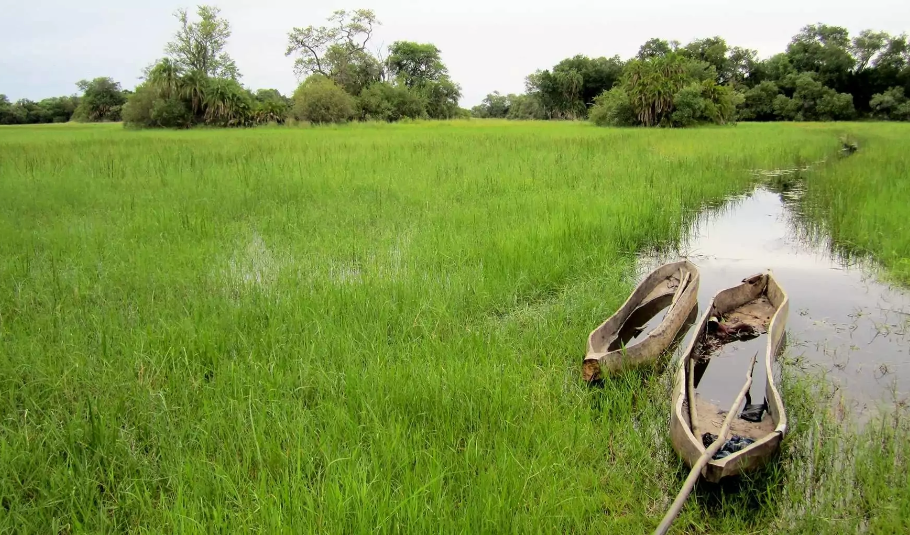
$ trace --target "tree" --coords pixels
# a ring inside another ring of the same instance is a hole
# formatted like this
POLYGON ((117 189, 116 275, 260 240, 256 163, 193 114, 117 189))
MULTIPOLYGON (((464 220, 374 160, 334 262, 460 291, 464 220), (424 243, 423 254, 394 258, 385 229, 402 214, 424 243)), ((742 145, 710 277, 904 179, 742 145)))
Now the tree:
POLYGON ((856 63, 849 50, 851 46, 848 31, 842 27, 817 24, 804 27, 792 40, 786 49, 791 63, 798 72, 813 72, 818 74, 820 82, 827 86, 837 89, 844 89, 848 82, 848 77, 856 63))
MULTIPOLYGON (((288 35, 288 45, 286 51, 286 56, 298 55, 294 67, 295 73, 300 79, 313 74, 320 74, 331 77, 331 66, 324 56, 334 47, 335 63, 340 62, 338 55, 354 56, 358 53, 365 53, 367 44, 372 36, 374 26, 381 25, 372 10, 359 9, 349 13, 344 10, 335 11, 329 18, 330 26, 300 28, 295 26, 288 35)), ((346 64, 351 61, 340 61, 346 64)))
POLYGON ((900 120, 905 121, 910 120, 910 102, 906 97, 903 88, 899 87, 894 87, 882 93, 874 95, 870 102, 871 107, 874 112, 876 117, 887 120, 900 120))
POLYGON ((417 119, 426 115, 425 103, 419 94, 403 85, 396 85, 386 82, 377 82, 361 92, 357 104, 359 120, 396 121, 406 118, 417 119))
POLYGON ((225 127, 246 126, 253 124, 254 114, 253 95, 235 80, 228 78, 211 78, 206 89, 204 105, 204 116, 206 124, 225 127))
POLYGON ((655 56, 648 60, 634 60, 628 63, 625 71, 623 86, 629 97, 632 106, 641 123, 646 126, 654 126, 663 123, 673 113, 673 97, 693 80, 688 74, 691 69, 684 57, 676 53, 671 53, 664 56, 655 56))
POLYGON ((225 19, 220 17, 220 9, 214 6, 200 5, 197 10, 198 21, 190 21, 188 11, 182 8, 173 14, 181 25, 172 42, 166 44, 165 51, 179 68, 186 71, 197 71, 209 77, 239 79, 240 74, 233 59, 224 51, 227 41, 231 34, 230 23, 225 19))
POLYGON ((77 86, 83 93, 79 106, 74 112, 74 119, 88 122, 117 121, 121 120, 121 108, 126 101, 126 97, 121 90, 120 84, 108 77, 99 77, 91 81, 83 80, 77 83, 77 86))
POLYGON ((758 83, 756 76, 759 63, 757 50, 734 47, 730 50, 728 57, 728 68, 726 81, 737 87, 744 84, 751 85, 758 83))
POLYGON ((725 40, 718 36, 704 39, 698 39, 690 43, 679 51, 685 57, 707 63, 715 68, 718 83, 727 83, 732 77, 732 71, 728 54, 729 48, 725 40))
POLYGON ((474 116, 480 118, 507 118, 511 104, 510 100, 510 96, 501 95, 497 90, 486 96, 480 105, 475 107, 476 113, 473 113, 474 116))
POLYGON ((358 96, 363 89, 381 80, 383 75, 382 66, 378 60, 365 51, 357 49, 349 49, 344 45, 332 45, 327 50, 324 59, 329 69, 329 77, 346 91, 353 96, 358 96))
POLYGON ((659 57, 663 57, 669 54, 673 51, 669 42, 658 38, 652 38, 642 45, 639 50, 637 57, 640 60, 646 60, 659 57))
POLYGON ((333 81, 324 75, 313 74, 300 85, 293 96, 294 105, 292 113, 296 119, 317 124, 326 123, 338 123, 345 122, 353 118, 355 112, 354 105, 354 99, 333 81))
POLYGON ((461 93, 460 87, 446 76, 437 81, 427 82, 413 89, 422 99, 425 103, 427 116, 432 119, 452 119, 457 117, 460 109, 458 103, 461 93))
POLYGON ((447 77, 448 71, 441 59, 441 51, 434 45, 428 43, 424 44, 405 41, 397 41, 389 47, 389 55, 386 62, 391 76, 400 79, 407 87, 414 87, 426 84, 430 82, 437 82, 447 77))
POLYGON ((868 30, 863 30, 859 35, 853 38, 850 50, 856 61, 855 71, 860 72, 870 65, 875 58, 883 51, 888 44, 890 37, 887 33, 868 30))
POLYGON ((5 94, 0 94, 0 125, 5 125, 18 124, 12 112, 12 105, 8 98, 5 94))
POLYGON ((774 82, 768 81, 764 81, 744 93, 744 99, 740 114, 740 119, 746 120, 767 121, 771 121, 775 119, 774 101, 779 94, 779 88, 774 82))

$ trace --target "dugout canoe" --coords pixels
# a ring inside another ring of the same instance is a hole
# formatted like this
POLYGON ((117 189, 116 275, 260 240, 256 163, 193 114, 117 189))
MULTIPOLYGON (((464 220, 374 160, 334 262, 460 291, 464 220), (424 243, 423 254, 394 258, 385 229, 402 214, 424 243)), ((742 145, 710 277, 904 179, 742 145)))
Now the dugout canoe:
POLYGON ((696 266, 686 260, 663 265, 650 273, 635 289, 619 310, 590 333, 582 369, 582 376, 585 381, 591 382, 626 368, 654 363, 674 341, 688 320, 690 326, 694 320, 700 279, 696 266), (645 333, 642 327, 666 309, 664 316, 657 326, 645 333))
POLYGON ((744 419, 741 412, 733 421, 727 440, 743 437, 755 441, 734 453, 726 452, 726 457, 710 460, 702 471, 702 478, 717 483, 723 478, 739 475, 760 468, 776 453, 787 430, 787 418, 783 401, 775 382, 772 364, 782 348, 789 309, 788 295, 769 271, 744 279, 742 284, 718 292, 707 308, 690 343, 678 362, 672 399, 671 438, 674 449, 691 468, 706 450, 704 433, 718 434, 727 413, 697 393, 697 389, 713 357, 743 360, 743 373, 748 365, 744 354, 734 357, 719 357, 718 349, 729 343, 735 343, 736 333, 745 329, 754 329, 753 334, 766 335, 764 354, 759 356, 757 364, 765 369, 764 410, 757 422, 744 419))

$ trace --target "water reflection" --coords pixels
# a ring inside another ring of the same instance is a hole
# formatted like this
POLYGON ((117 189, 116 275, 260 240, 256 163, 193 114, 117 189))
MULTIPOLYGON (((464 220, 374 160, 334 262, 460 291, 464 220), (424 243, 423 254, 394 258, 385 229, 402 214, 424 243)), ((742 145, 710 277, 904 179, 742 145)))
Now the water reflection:
MULTIPOLYGON (((658 265, 684 257, 696 264, 702 274, 698 301, 703 308, 717 291, 736 285, 745 277, 770 269, 789 295, 791 308, 788 323, 788 358, 796 358, 803 366, 823 369, 860 411, 877 403, 905 399, 910 389, 910 295, 879 282, 861 265, 833 257, 826 239, 806 239, 811 233, 802 225, 794 208, 799 196, 796 189, 777 193, 760 188, 752 193, 733 199, 723 207, 706 212, 699 217, 678 251, 654 253, 642 256, 638 266, 642 276, 658 265)), ((742 383, 745 370, 736 367, 728 372, 731 388, 742 383)), ((730 351, 754 353, 756 349, 750 345, 730 351)), ((721 372, 721 365, 712 374, 721 372)))

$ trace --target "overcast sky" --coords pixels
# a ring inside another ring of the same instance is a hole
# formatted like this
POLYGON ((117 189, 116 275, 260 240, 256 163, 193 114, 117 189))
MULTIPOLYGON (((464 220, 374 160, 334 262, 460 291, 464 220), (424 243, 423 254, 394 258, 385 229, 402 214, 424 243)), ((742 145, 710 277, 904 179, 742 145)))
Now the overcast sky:
MULTIPOLYGON (((252 88, 275 88, 291 94, 297 82, 292 72, 293 59, 284 56, 287 33, 293 26, 321 25, 334 9, 373 8, 381 22, 373 46, 388 45, 397 39, 434 43, 441 49, 451 77, 463 87, 462 105, 469 108, 495 89, 505 93, 523 91, 525 76, 539 68, 549 68, 561 59, 577 54, 631 57, 648 37, 675 39, 685 43, 694 38, 721 35, 731 44, 755 49, 764 57, 783 50, 793 35, 805 24, 820 22, 847 27, 852 34, 867 28, 899 33, 910 31, 910 3, 906 0, 767 0, 760 2, 705 0, 592 1, 566 0, 461 0, 439 4, 425 0, 361 0, 313 2, 285 0, 213 0, 232 25, 233 35, 227 48, 243 74, 242 83, 252 88)), ((173 10, 194 5, 180 0, 0 0, 0 91, 14 100, 27 97, 34 100, 76 92, 75 81, 109 75, 127 88, 135 87, 143 67, 163 55, 163 47, 177 28, 173 10)))

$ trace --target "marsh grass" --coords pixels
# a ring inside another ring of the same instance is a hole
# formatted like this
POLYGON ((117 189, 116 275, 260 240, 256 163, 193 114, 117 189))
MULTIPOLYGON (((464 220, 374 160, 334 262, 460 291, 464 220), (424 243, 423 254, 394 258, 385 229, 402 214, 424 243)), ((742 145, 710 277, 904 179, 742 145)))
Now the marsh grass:
MULTIPOLYGON (((600 129, 572 123, 456 123, 233 131, 129 132, 114 126, 0 128, 0 508, 0 530, 41 533, 133 531, 228 532, 646 532, 656 525, 685 475, 668 442, 668 373, 630 372, 589 390, 577 378, 586 335, 623 302, 631 286, 636 251, 675 242, 701 209, 751 185, 749 170, 818 159, 839 150, 838 128, 782 124, 662 131, 600 129)), ((734 493, 701 488, 680 517, 677 532, 754 532, 839 512, 864 515, 863 526, 903 519, 904 508, 875 513, 867 501, 851 497, 845 510, 833 497, 845 480, 876 497, 885 491, 876 478, 904 475, 905 423, 881 438, 893 449, 892 464, 874 459, 862 439, 847 443, 853 457, 871 461, 848 476, 820 478, 839 469, 836 445, 818 442, 812 422, 827 426, 807 391, 792 387, 787 394, 797 426, 779 465, 734 493), (820 487, 800 510, 797 499, 808 481, 820 487)), ((897 484, 903 506, 910 491, 897 484)))
POLYGON ((886 268, 884 275, 902 286, 910 286, 910 225, 906 214, 910 195, 910 183, 907 179, 907 171, 910 167, 910 124, 855 124, 851 129, 850 143, 856 143, 860 149, 848 157, 841 157, 838 165, 826 166, 806 181, 804 200, 805 219, 820 234, 829 235, 834 252, 848 258, 872 258, 886 268))

